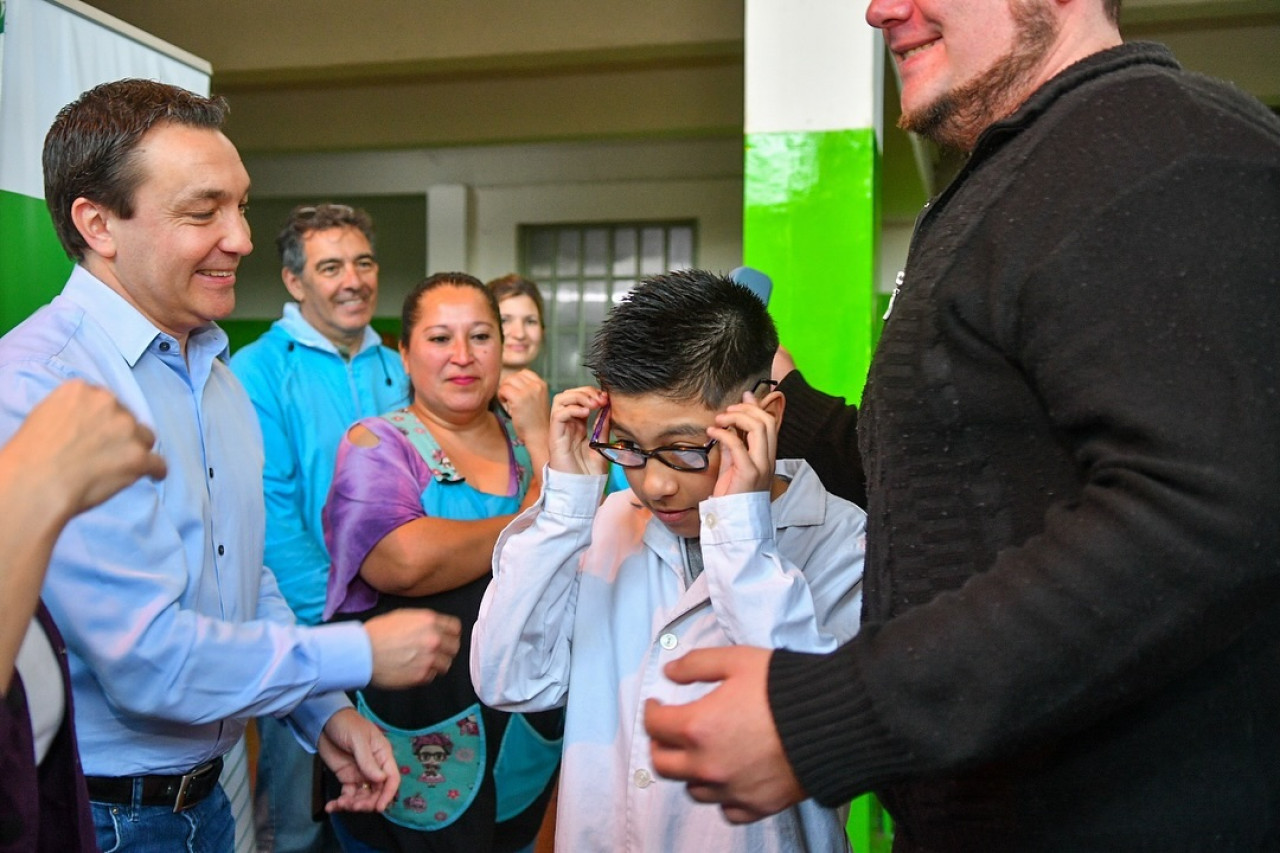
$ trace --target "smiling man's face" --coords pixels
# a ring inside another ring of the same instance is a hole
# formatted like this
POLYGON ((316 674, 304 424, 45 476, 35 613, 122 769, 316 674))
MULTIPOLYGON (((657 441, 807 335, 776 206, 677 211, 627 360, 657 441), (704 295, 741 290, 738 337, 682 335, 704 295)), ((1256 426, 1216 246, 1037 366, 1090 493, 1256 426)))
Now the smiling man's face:
POLYGON ((249 177, 233 144, 219 130, 166 123, 155 126, 141 138, 135 155, 142 178, 133 195, 133 215, 126 220, 109 211, 103 212, 109 239, 99 243, 103 253, 94 262, 94 270, 158 327, 184 342, 190 331, 229 315, 235 306, 236 271, 241 258, 253 249, 244 210, 248 203, 249 177))
POLYGON ((282 272, 283 280, 293 298, 299 302, 301 314, 309 324, 337 346, 357 348, 375 312, 378 290, 378 265, 368 238, 358 227, 344 226, 308 232, 301 238, 305 259, 301 275, 296 275, 286 267, 282 272))
POLYGON ((949 146, 969 151, 984 128, 1013 112, 1049 75, 1053 48, 1060 29, 1049 0, 872 0, 865 15, 869 24, 882 30, 900 72, 902 116, 899 125, 949 146))

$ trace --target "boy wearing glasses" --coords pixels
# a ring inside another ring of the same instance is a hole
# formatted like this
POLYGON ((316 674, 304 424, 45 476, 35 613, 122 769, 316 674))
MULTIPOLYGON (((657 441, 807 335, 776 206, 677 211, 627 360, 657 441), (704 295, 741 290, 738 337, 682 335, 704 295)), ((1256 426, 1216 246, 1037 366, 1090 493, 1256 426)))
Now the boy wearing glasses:
POLYGON ((863 510, 826 492, 804 461, 774 459, 785 400, 767 379, 779 338, 765 307, 748 289, 711 273, 688 269, 643 281, 604 321, 585 361, 601 386, 568 390, 555 397, 551 417, 551 453, 541 501, 506 528, 494 550, 494 579, 485 596, 472 639, 471 674, 480 699, 503 710, 529 711, 568 707, 557 822, 557 849, 624 851, 847 851, 842 815, 810 800, 756 824, 730 825, 717 807, 692 801, 681 784, 658 778, 652 769, 643 720, 644 702, 685 703, 708 692, 712 685, 677 685, 663 675, 663 665, 696 648, 747 644, 814 652, 831 651, 858 632, 865 530, 863 510), (630 488, 601 499, 609 461, 624 467, 630 488))

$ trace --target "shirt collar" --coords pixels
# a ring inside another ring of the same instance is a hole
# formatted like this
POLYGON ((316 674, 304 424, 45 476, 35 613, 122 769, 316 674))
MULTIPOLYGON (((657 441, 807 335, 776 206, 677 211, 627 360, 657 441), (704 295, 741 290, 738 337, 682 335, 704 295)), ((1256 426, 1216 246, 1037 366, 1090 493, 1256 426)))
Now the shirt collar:
MULTIPOLYGON (((61 294, 81 307, 102 329, 132 369, 157 337, 177 347, 177 339, 159 329, 122 296, 83 267, 76 264, 61 294)), ((213 322, 193 331, 188 337, 187 350, 188 361, 193 364, 203 360, 227 359, 229 348, 228 338, 223 330, 213 322)))

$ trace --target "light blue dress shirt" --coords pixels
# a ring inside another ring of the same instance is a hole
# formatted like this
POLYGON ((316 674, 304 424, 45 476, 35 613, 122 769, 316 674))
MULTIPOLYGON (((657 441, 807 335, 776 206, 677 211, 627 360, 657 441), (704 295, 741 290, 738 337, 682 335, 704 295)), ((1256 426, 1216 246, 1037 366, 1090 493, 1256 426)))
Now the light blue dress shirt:
POLYGON ((226 364, 227 336, 213 323, 190 334, 185 361, 178 340, 160 331, 113 290, 77 265, 61 295, 0 340, 0 440, 8 440, 32 407, 62 381, 78 377, 108 388, 157 435, 157 451, 167 460, 168 476, 161 482, 146 477, 69 523, 55 547, 42 596, 67 642, 80 748, 85 774, 111 776, 183 772, 226 751, 241 736, 246 719, 260 715, 287 716, 301 738, 313 745, 329 716, 349 703, 340 691, 368 683, 373 665, 367 633, 355 622, 308 629, 296 626, 270 572, 263 568, 263 453, 255 412, 226 364))

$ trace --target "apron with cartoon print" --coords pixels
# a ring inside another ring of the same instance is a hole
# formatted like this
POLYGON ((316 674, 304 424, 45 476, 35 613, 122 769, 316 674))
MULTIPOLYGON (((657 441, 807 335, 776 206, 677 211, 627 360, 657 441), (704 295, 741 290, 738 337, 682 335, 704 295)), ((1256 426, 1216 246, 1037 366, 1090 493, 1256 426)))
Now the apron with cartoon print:
MULTIPOLYGON (((377 605, 360 615, 361 620, 402 607, 425 607, 459 617, 463 626, 460 650, 449 672, 425 686, 389 691, 370 687, 356 694, 357 710, 387 733, 402 777, 396 799, 382 816, 396 826, 419 833, 432 833, 432 849, 459 849, 445 838, 453 835, 472 844, 471 849, 488 849, 481 839, 491 836, 497 823, 517 818, 543 799, 558 767, 563 729, 563 711, 531 715, 508 714, 485 707, 477 700, 469 678, 470 635, 491 575, 487 574, 456 589, 413 599, 380 593, 377 605)), ((516 440, 508 418, 498 415, 508 438, 511 479, 505 496, 479 492, 459 476, 430 433, 409 409, 382 415, 407 437, 434 475, 421 494, 421 504, 427 516, 457 520, 477 520, 516 512, 529 483, 531 465, 527 450, 516 440)), ((535 833, 542 814, 528 814, 530 831, 521 826, 519 834, 535 833)))

